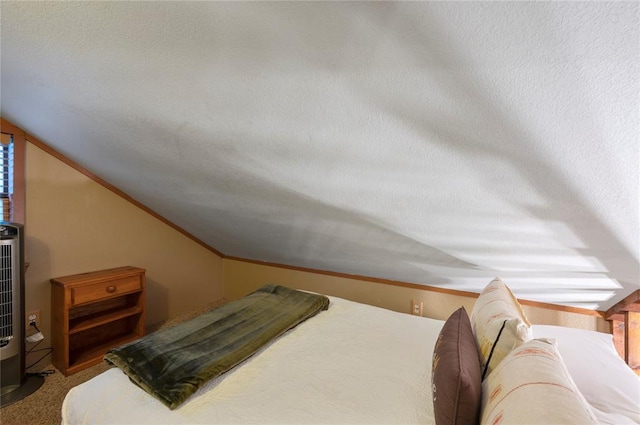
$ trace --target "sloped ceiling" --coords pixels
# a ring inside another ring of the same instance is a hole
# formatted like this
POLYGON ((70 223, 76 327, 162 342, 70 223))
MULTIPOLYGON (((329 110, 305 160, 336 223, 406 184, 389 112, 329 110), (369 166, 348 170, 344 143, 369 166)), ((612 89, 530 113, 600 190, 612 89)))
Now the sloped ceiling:
POLYGON ((226 255, 304 267, 478 292, 495 276, 501 276, 521 298, 604 310, 640 286, 639 145, 640 12, 638 2, 506 2, 401 2, 256 2, 2 2, 1 115, 226 255))

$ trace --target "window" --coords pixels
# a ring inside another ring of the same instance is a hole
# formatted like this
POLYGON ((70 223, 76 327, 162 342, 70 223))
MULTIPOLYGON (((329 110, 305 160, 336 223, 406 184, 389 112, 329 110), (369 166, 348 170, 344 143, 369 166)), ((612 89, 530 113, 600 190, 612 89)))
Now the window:
POLYGON ((9 134, 1 133, 0 144, 0 163, 1 167, 0 176, 0 198, 2 202, 2 221, 11 221, 11 200, 13 193, 13 168, 14 163, 13 156, 13 136, 9 134))
POLYGON ((8 221, 16 223, 24 224, 24 211, 25 187, 24 183, 25 135, 23 131, 0 118, 0 200, 2 204, 2 221, 8 221))

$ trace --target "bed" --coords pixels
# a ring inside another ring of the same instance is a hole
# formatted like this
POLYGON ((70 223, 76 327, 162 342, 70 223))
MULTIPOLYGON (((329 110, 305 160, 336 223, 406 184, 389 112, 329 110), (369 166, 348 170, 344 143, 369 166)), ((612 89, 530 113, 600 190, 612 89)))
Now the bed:
MULTIPOLYGON (((399 313, 334 297, 328 297, 329 307, 269 342, 233 369, 206 383, 177 408, 171 410, 131 381, 120 368, 112 368, 69 391, 62 406, 62 424, 350 424, 435 424, 432 361, 443 330, 450 322, 399 313)), ((559 327, 533 325, 532 336, 551 343, 565 359, 568 378, 579 390, 574 391, 601 424, 640 424, 640 380, 616 354, 611 335, 559 327), (557 343, 543 338, 554 338, 557 343)), ((499 376, 501 363, 488 376, 499 376)))

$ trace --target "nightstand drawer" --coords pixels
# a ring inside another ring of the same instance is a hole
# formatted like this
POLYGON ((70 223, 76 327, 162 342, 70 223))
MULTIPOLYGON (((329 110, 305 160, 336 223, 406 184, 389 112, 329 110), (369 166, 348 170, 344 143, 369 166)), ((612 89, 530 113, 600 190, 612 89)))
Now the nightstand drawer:
POLYGON ((76 305, 94 302, 122 295, 123 294, 142 290, 140 276, 130 276, 123 278, 94 283, 75 287, 71 289, 71 305, 76 305))

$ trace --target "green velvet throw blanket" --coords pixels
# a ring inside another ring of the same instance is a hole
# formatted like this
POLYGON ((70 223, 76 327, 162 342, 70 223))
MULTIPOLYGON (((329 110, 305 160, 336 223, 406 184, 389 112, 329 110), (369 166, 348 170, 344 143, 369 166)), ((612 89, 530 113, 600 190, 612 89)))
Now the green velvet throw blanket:
POLYGON ((226 372, 255 353, 267 343, 303 321, 328 308, 329 300, 325 296, 303 292, 276 285, 266 285, 250 295, 205 313, 195 318, 172 327, 148 335, 138 340, 111 350, 104 357, 105 361, 119 367, 132 381, 173 410, 179 406, 208 381, 226 372))

